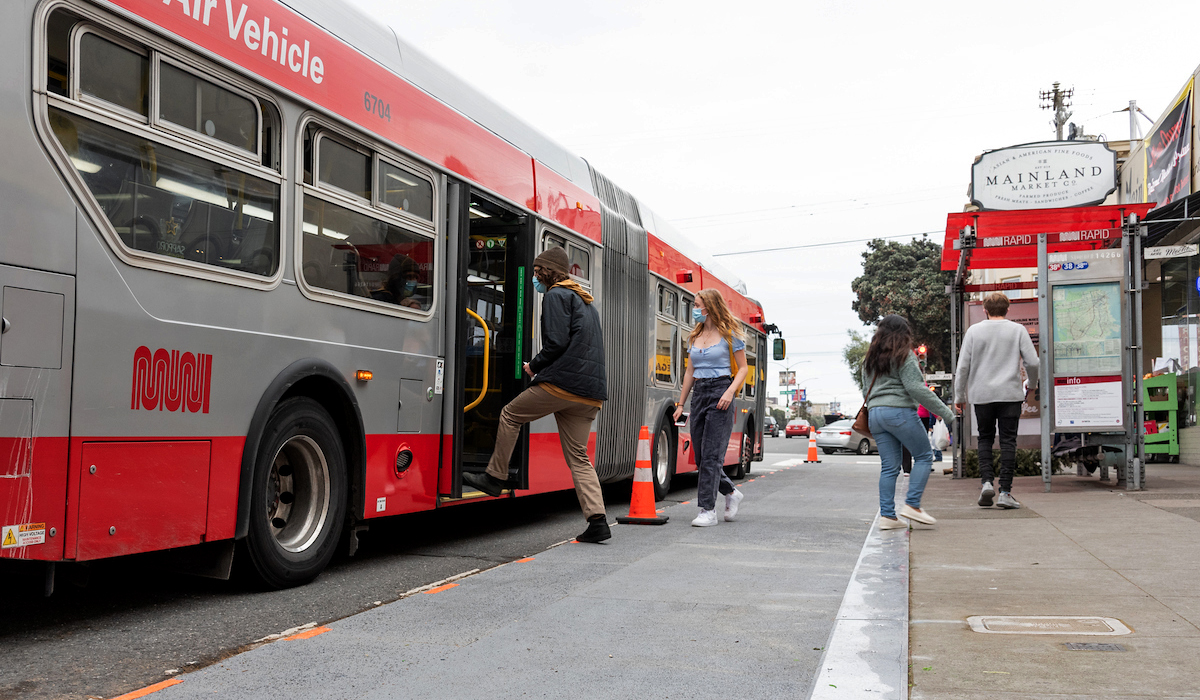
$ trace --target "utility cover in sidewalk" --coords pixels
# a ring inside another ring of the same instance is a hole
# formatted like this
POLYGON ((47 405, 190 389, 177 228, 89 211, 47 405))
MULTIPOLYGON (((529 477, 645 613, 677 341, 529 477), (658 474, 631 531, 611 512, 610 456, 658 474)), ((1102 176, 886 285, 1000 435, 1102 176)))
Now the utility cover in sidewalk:
POLYGON ((1089 643, 1067 643, 1063 645, 1067 650, 1086 651, 1111 651, 1122 652, 1126 651, 1125 647, 1119 644, 1089 643))
POLYGON ((999 634, 1064 634, 1098 636, 1112 636, 1130 634, 1131 630, 1121 622, 1113 618, 1086 616, 973 616, 966 619, 972 630, 982 633, 999 634))

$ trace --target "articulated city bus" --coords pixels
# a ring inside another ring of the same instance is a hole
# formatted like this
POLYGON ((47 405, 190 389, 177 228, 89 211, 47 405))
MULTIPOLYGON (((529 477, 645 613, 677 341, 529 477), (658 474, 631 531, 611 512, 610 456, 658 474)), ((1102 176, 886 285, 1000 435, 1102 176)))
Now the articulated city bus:
MULTIPOLYGON (((0 559, 80 562, 167 549, 193 555, 213 575, 227 576, 235 553, 271 587, 311 581, 327 564, 345 532, 351 544, 372 519, 482 500, 487 496, 464 489, 461 474, 485 469, 502 407, 529 384, 521 368, 538 350, 539 300, 530 283, 534 255, 552 245, 567 249, 573 278, 597 297, 605 336, 609 394, 588 445, 604 483, 631 478, 641 426, 652 433, 655 489, 664 496, 675 473, 696 470, 687 429, 669 419, 682 377, 694 293, 719 288, 746 329, 749 377, 741 391, 725 464, 738 477, 761 455, 766 339, 762 309, 739 282, 708 264, 640 201, 353 9, 331 0, 13 0, 4 7, 0 151, 5 165, 0 236, 3 333, 0 337, 0 559)), ((517 496, 572 488, 551 416, 526 429, 511 465, 517 496)))

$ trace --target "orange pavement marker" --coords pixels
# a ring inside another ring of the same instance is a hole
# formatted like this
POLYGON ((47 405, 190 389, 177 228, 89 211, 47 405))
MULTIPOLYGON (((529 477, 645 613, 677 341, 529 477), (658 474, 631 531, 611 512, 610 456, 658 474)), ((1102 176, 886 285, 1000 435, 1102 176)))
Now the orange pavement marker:
POLYGON ((168 687, 182 683, 183 681, 177 678, 172 678, 146 687, 114 698, 111 700, 135 700, 168 687))
POLYGON ((650 457, 650 439, 647 426, 641 426, 635 464, 635 470, 631 496, 629 515, 616 517, 619 524, 637 524, 660 525, 665 524, 670 517, 656 513, 654 486, 652 481, 650 457))

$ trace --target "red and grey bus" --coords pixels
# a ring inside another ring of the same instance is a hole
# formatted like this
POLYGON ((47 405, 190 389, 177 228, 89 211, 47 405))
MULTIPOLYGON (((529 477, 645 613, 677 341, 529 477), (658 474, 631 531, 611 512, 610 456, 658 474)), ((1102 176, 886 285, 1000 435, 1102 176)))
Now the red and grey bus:
MULTIPOLYGON (((631 478, 642 425, 653 434, 655 488, 664 496, 674 474, 696 469, 687 432, 668 419, 680 386, 693 294, 706 286, 720 289, 747 331, 750 375, 736 403, 738 419, 725 461, 738 476, 761 458, 764 374, 756 361, 766 352, 763 312, 738 281, 710 264, 639 200, 352 8, 331 0, 15 0, 6 4, 1 51, 4 181, 0 249, 3 322, 0 349, 0 559, 78 562, 167 549, 196 554, 225 576, 236 552, 271 587, 310 581, 327 564, 344 532, 353 536, 378 518, 488 499, 463 487, 461 474, 486 468, 501 408, 528 384, 520 368, 537 351, 539 303, 530 283, 532 259, 549 245, 567 249, 573 278, 596 295, 603 322, 610 394, 589 442, 602 482, 631 478)), ((514 496, 570 489, 553 419, 529 425, 513 458, 514 496)))

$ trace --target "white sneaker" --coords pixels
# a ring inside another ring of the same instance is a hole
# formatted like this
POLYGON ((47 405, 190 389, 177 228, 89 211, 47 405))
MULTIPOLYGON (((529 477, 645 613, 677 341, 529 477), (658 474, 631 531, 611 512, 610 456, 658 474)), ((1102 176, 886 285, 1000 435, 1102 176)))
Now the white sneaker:
POLYGON ((937 522, 935 518, 922 510, 915 509, 905 504, 902 507, 898 515, 909 520, 918 522, 923 524, 932 525, 937 522))
POLYGON ((992 506, 995 495, 995 491, 991 482, 983 482, 981 489, 981 493, 977 502, 980 507, 988 507, 992 506))
POLYGON ((1022 507, 1020 503, 1013 498, 1010 492, 1001 492, 997 500, 996 504, 999 508, 1006 509, 1018 509, 1022 507))
POLYGON ((703 527, 714 526, 718 524, 718 521, 714 510, 705 510, 701 509, 699 514, 691 523, 692 526, 697 527, 703 527))
POLYGON ((909 526, 907 522, 898 518, 894 518, 880 517, 879 522, 879 530, 886 530, 905 529, 909 526))
POLYGON ((735 521, 740 502, 744 499, 744 493, 739 490, 735 489, 732 493, 725 496, 726 506, 725 504, 724 520, 728 522, 735 521))

